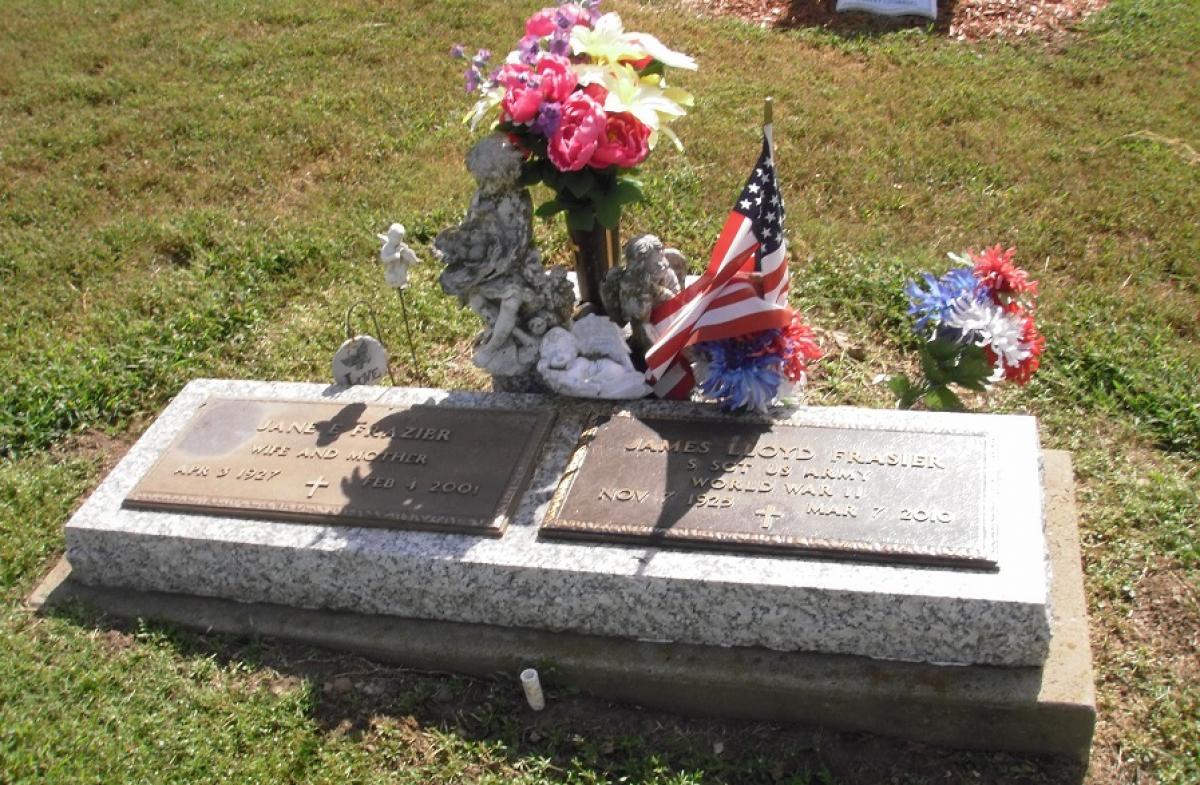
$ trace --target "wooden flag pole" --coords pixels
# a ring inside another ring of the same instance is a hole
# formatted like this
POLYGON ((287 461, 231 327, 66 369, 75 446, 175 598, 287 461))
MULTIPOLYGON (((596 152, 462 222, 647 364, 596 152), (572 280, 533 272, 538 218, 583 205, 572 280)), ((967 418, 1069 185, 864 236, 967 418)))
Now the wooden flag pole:
POLYGON ((774 99, 770 95, 764 99, 764 126, 773 124, 773 105, 774 99))

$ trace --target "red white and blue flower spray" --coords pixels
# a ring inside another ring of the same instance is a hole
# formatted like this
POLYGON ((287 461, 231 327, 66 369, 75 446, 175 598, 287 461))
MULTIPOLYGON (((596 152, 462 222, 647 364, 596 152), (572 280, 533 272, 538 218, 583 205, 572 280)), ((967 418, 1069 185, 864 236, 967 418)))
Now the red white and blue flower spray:
POLYGON ((919 280, 909 280, 905 288, 910 304, 908 312, 915 320, 914 331, 926 340, 921 349, 921 363, 924 379, 918 383, 901 374, 890 379, 889 385, 898 398, 898 408, 910 408, 919 401, 934 410, 958 410, 964 407, 951 385, 982 393, 1003 380, 1025 385, 1038 368, 1046 343, 1036 326, 1033 315, 1038 282, 1029 280, 1027 272, 1014 264, 1015 250, 996 245, 979 253, 948 254, 959 265, 938 278, 926 272, 919 280))
POLYGON ((718 402, 725 411, 741 410, 765 414, 772 403, 780 399, 787 399, 794 389, 805 385, 810 363, 820 359, 822 352, 811 329, 799 314, 795 314, 789 324, 781 329, 771 329, 729 339, 699 343, 694 346, 697 389, 707 398, 718 402))

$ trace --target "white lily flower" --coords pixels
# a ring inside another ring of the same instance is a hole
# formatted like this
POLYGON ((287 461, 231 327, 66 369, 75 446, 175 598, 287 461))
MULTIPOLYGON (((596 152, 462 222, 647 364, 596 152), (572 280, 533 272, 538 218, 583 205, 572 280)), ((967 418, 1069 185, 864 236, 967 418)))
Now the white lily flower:
POLYGON ((649 56, 661 62, 666 66, 696 71, 697 65, 691 56, 670 49, 653 36, 645 33, 625 33, 619 14, 611 12, 601 16, 590 30, 584 25, 576 25, 571 32, 571 47, 575 54, 588 55, 595 61, 616 64, 626 61, 637 61, 649 56))
POLYGON ((627 38, 636 46, 640 46, 647 54, 668 67, 677 68, 685 70, 697 70, 698 66, 695 60, 690 56, 669 48, 654 36, 648 33, 635 33, 626 34, 627 38))
POLYGON ((631 114, 650 129, 651 133, 648 143, 653 148, 660 132, 666 134, 678 148, 683 149, 677 136, 665 126, 673 120, 686 115, 685 105, 691 105, 692 96, 679 88, 664 88, 660 79, 655 76, 639 77, 636 71, 628 65, 612 66, 590 65, 574 66, 580 85, 599 84, 607 90, 607 96, 603 108, 605 112, 631 114))
POLYGON ((486 89, 483 95, 463 118, 463 123, 468 124, 473 133, 479 124, 500 106, 505 93, 504 88, 498 84, 486 89))

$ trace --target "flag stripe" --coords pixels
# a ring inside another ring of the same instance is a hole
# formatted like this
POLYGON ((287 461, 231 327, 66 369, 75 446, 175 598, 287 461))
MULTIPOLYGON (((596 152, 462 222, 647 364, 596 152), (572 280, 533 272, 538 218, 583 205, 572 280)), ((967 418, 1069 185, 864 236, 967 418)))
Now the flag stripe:
MULTIPOLYGON (((688 333, 692 325, 721 293, 729 280, 736 274, 739 257, 733 257, 715 280, 721 282, 719 286, 704 291, 668 324, 655 345, 648 351, 646 357, 647 363, 653 372, 652 378, 656 378, 670 362, 688 343, 688 333)), ((654 324, 658 329, 660 324, 654 324)))
POLYGON ((648 332, 656 338, 647 353, 647 377, 658 396, 673 397, 690 392, 694 379, 682 352, 693 343, 732 338, 787 325, 793 316, 787 305, 788 271, 783 230, 784 210, 776 180, 773 157, 773 127, 765 125, 762 148, 756 165, 716 240, 705 272, 678 295, 652 309, 648 332))
MULTIPOLYGON (((704 274, 690 285, 686 286, 682 293, 655 307, 651 316, 651 321, 657 323, 664 322, 677 313, 696 298, 711 288, 715 276, 720 269, 720 265, 716 263, 719 258, 725 258, 739 239, 739 234, 748 230, 748 224, 744 217, 732 212, 725 224, 711 256, 709 265, 704 274)), ((751 248, 743 248, 736 252, 740 255, 751 252, 751 248)))
POLYGON ((660 398, 677 400, 686 398, 694 384, 694 380, 690 369, 681 361, 677 360, 654 386, 654 392, 660 398))
POLYGON ((651 315, 651 321, 659 325, 672 320, 673 315, 680 315, 699 298, 716 287, 723 286, 732 275, 736 274, 741 263, 757 249, 757 243, 750 231, 749 222, 740 215, 732 214, 726 225, 719 243, 725 246, 726 264, 715 266, 710 260, 710 266, 701 277, 687 287, 681 294, 655 307, 651 315))

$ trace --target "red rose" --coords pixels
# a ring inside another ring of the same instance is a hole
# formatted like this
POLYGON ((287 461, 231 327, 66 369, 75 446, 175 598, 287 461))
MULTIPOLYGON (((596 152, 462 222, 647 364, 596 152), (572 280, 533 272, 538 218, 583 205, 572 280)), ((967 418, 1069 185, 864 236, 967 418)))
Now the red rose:
POLYGON ((600 142, 604 137, 606 118, 601 106, 584 92, 575 92, 562 106, 561 120, 557 129, 548 141, 547 150, 551 162, 561 171, 577 171, 590 163, 600 142))
POLYGON ((614 113, 608 115, 604 133, 591 160, 591 166, 598 168, 614 165, 623 168, 631 168, 641 163, 649 154, 648 140, 651 130, 629 113, 614 113))
POLYGON ((540 80, 539 88, 546 101, 557 102, 565 101, 575 89, 577 82, 577 77, 571 67, 570 61, 565 58, 549 54, 544 54, 539 57, 535 68, 540 80))

